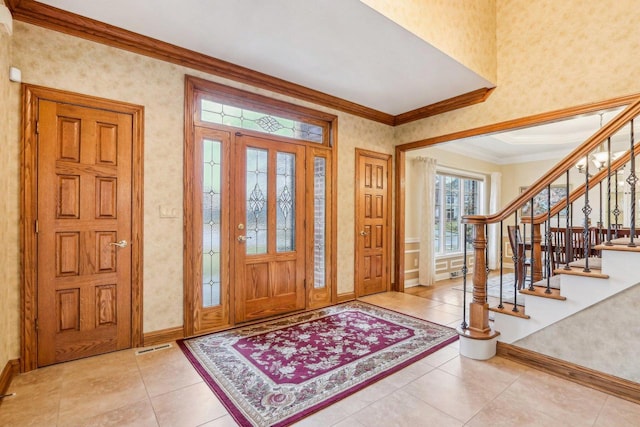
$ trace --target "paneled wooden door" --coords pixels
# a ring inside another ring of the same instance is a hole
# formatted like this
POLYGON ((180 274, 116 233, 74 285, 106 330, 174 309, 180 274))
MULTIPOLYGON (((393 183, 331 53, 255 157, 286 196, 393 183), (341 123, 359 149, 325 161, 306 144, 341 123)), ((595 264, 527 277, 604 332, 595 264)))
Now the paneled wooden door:
POLYGON ((132 341, 131 315, 132 271, 132 129, 132 115, 42 100, 38 106, 37 243, 37 363, 42 366, 131 347, 132 341))
POLYGON ((355 248, 356 270, 355 274, 356 282, 355 286, 356 296, 362 296, 389 290, 390 232, 390 196, 388 175, 391 165, 391 155, 361 150, 356 150, 356 243, 355 248))
POLYGON ((235 305, 235 322, 242 322, 280 314, 305 308, 305 147, 273 139, 246 135, 236 133, 236 174, 234 195, 235 211, 232 222, 235 251, 235 265, 234 280, 236 292, 235 305))

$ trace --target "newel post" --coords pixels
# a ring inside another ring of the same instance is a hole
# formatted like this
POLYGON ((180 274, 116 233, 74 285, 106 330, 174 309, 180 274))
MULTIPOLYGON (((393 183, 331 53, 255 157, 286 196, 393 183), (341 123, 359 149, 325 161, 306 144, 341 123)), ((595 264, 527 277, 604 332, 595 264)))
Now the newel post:
POLYGON ((472 282, 473 284, 473 299, 469 307, 469 329, 476 332, 485 333, 490 331, 488 318, 489 306, 486 300, 486 282, 487 278, 486 271, 486 257, 485 253, 487 245, 484 223, 473 223, 474 237, 473 243, 474 253, 474 261, 472 282))
MULTIPOLYGON (((496 351, 496 343, 499 332, 492 330, 489 324, 489 306, 487 302, 486 283, 487 278, 486 259, 487 242, 485 232, 486 218, 482 216, 465 216, 462 221, 473 228, 473 274, 472 278, 473 288, 473 297, 469 305, 469 319, 467 328, 459 327, 458 331, 460 338, 460 354, 470 358, 484 360, 493 357, 496 351)), ((463 260, 466 266, 467 260, 463 260)))

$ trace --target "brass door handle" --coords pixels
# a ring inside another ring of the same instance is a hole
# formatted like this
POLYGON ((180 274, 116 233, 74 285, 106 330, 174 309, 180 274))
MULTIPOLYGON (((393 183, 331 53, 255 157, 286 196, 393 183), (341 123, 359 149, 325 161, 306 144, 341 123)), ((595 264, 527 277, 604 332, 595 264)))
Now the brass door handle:
POLYGON ((122 240, 118 242, 113 242, 109 243, 109 245, 116 246, 120 248, 125 248, 128 246, 128 242, 126 240, 122 240))
POLYGON ((242 243, 242 242, 246 242, 247 240, 252 238, 251 236, 239 235, 237 239, 238 241, 242 243))
POLYGON ((363 229, 361 232, 360 230, 360 235, 362 236, 366 236, 370 233, 364 231, 363 229))

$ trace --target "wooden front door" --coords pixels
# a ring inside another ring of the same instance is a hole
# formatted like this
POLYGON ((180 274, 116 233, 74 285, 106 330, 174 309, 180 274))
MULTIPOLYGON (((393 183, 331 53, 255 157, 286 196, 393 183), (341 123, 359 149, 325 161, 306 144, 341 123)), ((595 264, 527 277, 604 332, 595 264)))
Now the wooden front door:
POLYGON ((356 150, 356 262, 356 296, 362 296, 389 290, 390 228, 390 196, 388 175, 391 165, 391 156, 386 154, 356 150))
POLYGON ((244 135, 236 133, 236 174, 233 192, 235 208, 232 223, 235 252, 235 285, 236 289, 235 322, 242 322, 275 315, 305 308, 305 227, 304 223, 305 207, 305 146, 287 143, 275 139, 244 135))
POLYGON ((37 187, 37 320, 37 365, 41 366, 132 347, 131 311, 132 282, 132 172, 133 123, 132 115, 44 100, 40 100, 38 107, 37 187))

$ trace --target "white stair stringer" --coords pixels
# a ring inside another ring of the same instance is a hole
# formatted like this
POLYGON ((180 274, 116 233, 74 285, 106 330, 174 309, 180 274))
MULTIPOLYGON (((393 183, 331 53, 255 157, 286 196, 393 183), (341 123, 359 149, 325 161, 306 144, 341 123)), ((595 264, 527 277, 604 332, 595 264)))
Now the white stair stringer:
MULTIPOLYGON (((562 274, 560 282, 561 294, 566 297, 565 301, 533 296, 527 296, 525 301, 526 307, 526 313, 531 319, 525 319, 503 314, 498 312, 494 313, 494 330, 501 332, 498 341, 512 343, 578 312, 626 289, 640 282, 640 252, 602 250, 602 273, 608 275, 608 279, 562 274)), ((520 294, 518 300, 525 296, 520 294)))

